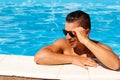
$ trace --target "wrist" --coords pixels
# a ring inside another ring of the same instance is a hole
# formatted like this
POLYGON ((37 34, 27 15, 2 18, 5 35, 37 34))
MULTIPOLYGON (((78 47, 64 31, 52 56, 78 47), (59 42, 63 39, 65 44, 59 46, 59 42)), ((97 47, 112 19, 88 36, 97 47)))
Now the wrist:
POLYGON ((72 59, 72 64, 78 65, 77 64, 78 60, 77 60, 79 56, 73 56, 72 59))
POLYGON ((75 56, 72 56, 72 62, 70 63, 74 64, 74 62, 75 56))
POLYGON ((71 65, 72 63, 73 65, 74 59, 75 56, 71 55, 68 55, 69 59, 68 57, 68 61, 71 65))
POLYGON ((82 44, 86 45, 89 41, 89 39, 84 39, 82 43, 82 44))

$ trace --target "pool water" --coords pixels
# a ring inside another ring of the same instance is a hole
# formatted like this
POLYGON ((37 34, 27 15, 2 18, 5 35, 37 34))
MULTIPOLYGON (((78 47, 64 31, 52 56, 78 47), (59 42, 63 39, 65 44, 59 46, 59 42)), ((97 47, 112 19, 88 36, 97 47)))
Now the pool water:
POLYGON ((17 0, 19 1, 13 0, 3 0, 5 1, 0 0, 0 52, 1 54, 18 55, 26 55, 33 56, 37 51, 43 47, 52 43, 56 40, 60 38, 65 38, 61 30, 64 28, 65 24, 65 18, 68 13, 72 11, 78 10, 82 10, 90 14, 92 26, 90 37, 95 40, 99 41, 110 46, 117 55, 120 56, 120 7, 120 0, 106 0, 100 1, 86 0, 84 1, 80 0, 76 1, 72 0, 48 0, 50 1, 42 0, 25 0, 27 1, 21 0, 17 0))

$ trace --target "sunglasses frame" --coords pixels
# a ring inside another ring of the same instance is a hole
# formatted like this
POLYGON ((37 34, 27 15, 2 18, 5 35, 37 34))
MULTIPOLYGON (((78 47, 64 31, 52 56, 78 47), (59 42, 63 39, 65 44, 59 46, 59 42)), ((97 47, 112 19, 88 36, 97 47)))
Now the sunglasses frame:
POLYGON ((62 30, 65 36, 67 35, 67 32, 71 37, 75 37, 75 35, 71 32, 73 31, 67 31, 64 29, 62 30))

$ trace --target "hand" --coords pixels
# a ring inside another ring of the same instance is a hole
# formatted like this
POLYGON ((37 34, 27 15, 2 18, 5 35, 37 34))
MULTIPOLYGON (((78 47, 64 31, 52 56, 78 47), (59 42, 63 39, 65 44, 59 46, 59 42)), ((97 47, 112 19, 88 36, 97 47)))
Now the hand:
POLYGON ((86 29, 82 28, 83 27, 80 27, 76 28, 73 30, 76 34, 79 41, 84 44, 88 38, 88 33, 87 35, 86 29))
POLYGON ((88 66, 97 67, 98 64, 92 59, 88 57, 82 56, 74 56, 73 59, 72 64, 74 64, 82 67, 86 69, 88 69, 88 66))

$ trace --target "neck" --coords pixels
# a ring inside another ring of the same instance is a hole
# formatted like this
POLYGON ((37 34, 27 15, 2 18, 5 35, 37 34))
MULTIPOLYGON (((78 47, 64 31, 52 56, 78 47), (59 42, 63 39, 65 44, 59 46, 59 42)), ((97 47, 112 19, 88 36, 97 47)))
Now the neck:
POLYGON ((95 57, 92 53, 87 47, 82 44, 79 44, 79 45, 74 48, 73 48, 75 53, 79 55, 87 54, 88 57, 95 57))
POLYGON ((86 53, 87 49, 88 51, 87 47, 82 44, 79 45, 74 48, 75 53, 79 54, 80 55, 84 53, 86 53))

